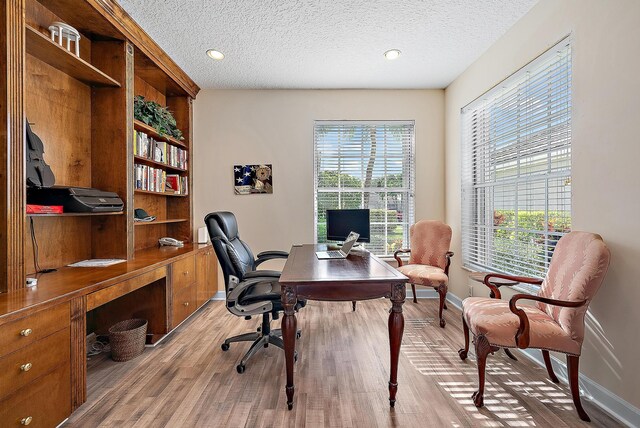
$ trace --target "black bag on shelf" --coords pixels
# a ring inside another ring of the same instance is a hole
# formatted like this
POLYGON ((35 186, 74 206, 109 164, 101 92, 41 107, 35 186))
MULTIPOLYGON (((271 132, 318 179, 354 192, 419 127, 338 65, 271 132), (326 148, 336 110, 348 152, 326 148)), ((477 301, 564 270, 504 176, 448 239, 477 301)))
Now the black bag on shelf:
POLYGON ((27 150, 26 163, 26 176, 27 186, 32 187, 52 187, 55 183, 55 176, 51 168, 44 160, 44 146, 42 140, 32 131, 28 121, 26 121, 27 150))

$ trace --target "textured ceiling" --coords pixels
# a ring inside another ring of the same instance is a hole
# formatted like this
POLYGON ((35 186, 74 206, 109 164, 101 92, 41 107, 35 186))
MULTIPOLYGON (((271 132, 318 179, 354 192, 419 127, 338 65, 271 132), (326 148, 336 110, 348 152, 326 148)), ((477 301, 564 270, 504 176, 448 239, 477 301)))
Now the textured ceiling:
POLYGON ((444 88, 452 81, 535 4, 537 0, 310 0, 299 1, 291 0, 120 0, 121 5, 196 82, 201 88, 444 88), (393 62, 385 60, 382 53, 393 48, 401 49, 402 56, 393 62), (211 48, 222 51, 227 57, 222 61, 214 61, 205 54, 211 48))

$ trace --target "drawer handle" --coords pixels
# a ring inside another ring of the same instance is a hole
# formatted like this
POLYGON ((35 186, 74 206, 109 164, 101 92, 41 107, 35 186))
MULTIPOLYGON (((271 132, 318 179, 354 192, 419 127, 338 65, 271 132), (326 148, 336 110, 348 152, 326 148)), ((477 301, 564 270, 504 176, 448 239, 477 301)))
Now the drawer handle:
POLYGON ((32 367, 33 366, 31 362, 21 365, 20 370, 24 372, 25 372, 29 371, 32 367))
POLYGON ((187 276, 189 273, 189 271, 185 271, 184 270, 183 275, 187 276))
POLYGON ((26 337, 32 334, 33 330, 30 328, 26 328, 28 329, 23 329, 20 333, 21 336, 26 337))
POLYGON ((20 420, 21 425, 25 425, 24 426, 28 425, 32 422, 33 418, 32 419, 31 415, 20 420))
POLYGON ((186 307, 189 306, 189 302, 185 302, 182 304, 186 307))

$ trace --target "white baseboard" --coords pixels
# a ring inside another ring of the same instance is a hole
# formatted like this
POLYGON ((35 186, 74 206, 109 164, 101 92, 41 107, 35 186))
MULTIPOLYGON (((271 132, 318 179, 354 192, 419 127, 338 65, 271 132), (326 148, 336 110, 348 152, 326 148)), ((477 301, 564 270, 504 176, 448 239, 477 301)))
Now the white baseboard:
MULTIPOLYGON (((591 402, 622 423, 630 427, 640 427, 640 410, 628 402, 582 374, 579 374, 579 382, 583 397, 591 402)), ((541 367, 545 367, 544 361, 541 352, 536 349, 517 349, 520 353, 541 367)), ((552 364, 557 377, 567 385, 567 369, 566 364, 551 355, 552 364)), ((449 292, 446 299, 455 307, 461 310, 463 300, 449 292)))
POLYGON ((224 291, 219 291, 209 300, 218 301, 223 301, 226 299, 226 295, 224 291))
MULTIPOLYGON (((416 289, 416 295, 417 299, 434 299, 439 298, 439 297, 438 293, 434 290, 430 288, 431 289, 416 289)), ((409 299, 413 299, 413 293, 412 293, 410 285, 407 285, 406 295, 406 299, 411 300, 409 299)))
POLYGON ((446 300, 453 305, 453 306, 461 311, 462 309, 462 300, 458 297, 450 292, 447 295, 447 296, 446 300))

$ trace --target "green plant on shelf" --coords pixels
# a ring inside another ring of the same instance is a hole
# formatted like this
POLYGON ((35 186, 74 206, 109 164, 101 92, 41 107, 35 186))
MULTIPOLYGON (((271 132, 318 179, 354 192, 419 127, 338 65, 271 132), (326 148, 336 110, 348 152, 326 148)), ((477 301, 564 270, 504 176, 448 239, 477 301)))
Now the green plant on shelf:
POLYGON ((166 135, 174 138, 178 140, 184 140, 182 133, 177 127, 176 121, 170 110, 153 101, 147 101, 143 96, 139 95, 134 98, 134 118, 152 127, 162 136, 166 135))

